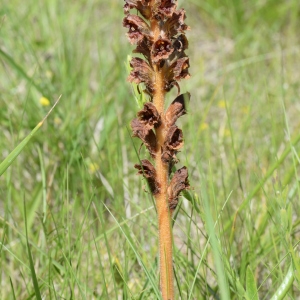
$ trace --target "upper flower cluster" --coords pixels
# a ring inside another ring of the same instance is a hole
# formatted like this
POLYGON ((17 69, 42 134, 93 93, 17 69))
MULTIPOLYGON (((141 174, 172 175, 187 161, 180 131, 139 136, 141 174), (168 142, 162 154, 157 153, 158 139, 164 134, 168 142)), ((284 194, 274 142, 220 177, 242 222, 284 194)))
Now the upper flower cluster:
MULTIPOLYGON (((185 23, 185 9, 177 9, 177 2, 173 0, 125 0, 124 11, 126 16, 123 20, 123 26, 129 29, 127 35, 131 44, 137 44, 134 53, 142 54, 145 58, 133 57, 130 63, 132 69, 129 75, 128 80, 137 84, 143 83, 146 87, 145 91, 155 101, 145 103, 143 109, 137 113, 137 117, 131 123, 134 137, 138 137, 147 148, 152 158, 162 166, 169 177, 173 165, 177 162, 176 154, 184 144, 182 130, 176 126, 177 119, 186 113, 186 103, 191 98, 189 93, 178 95, 165 111, 155 106, 158 94, 164 96, 175 85, 180 91, 178 81, 189 76, 189 59, 184 52, 188 47, 188 42, 184 32, 190 28, 185 23), (130 9, 136 9, 140 15, 130 14, 130 9)), ((159 180, 158 172, 162 169, 155 168, 149 160, 144 159, 134 166, 147 180, 149 187, 154 196, 164 192, 167 196, 170 210, 174 211, 178 203, 178 198, 181 191, 189 188, 187 167, 183 167, 175 172, 167 184, 159 180)))
POLYGON ((164 75, 164 89, 167 93, 173 86, 179 87, 178 83, 181 79, 189 77, 189 60, 184 51, 188 48, 188 43, 184 32, 190 28, 185 23, 185 10, 181 9, 177 10, 177 4, 175 0, 125 0, 124 11, 126 15, 123 21, 124 27, 128 28, 128 36, 130 43, 138 45, 133 52, 143 54, 145 60, 135 57, 131 61, 132 70, 128 78, 129 82, 140 83, 144 83, 146 87, 146 91, 152 98, 155 87, 154 67, 160 70, 164 75), (136 9, 142 16, 130 14, 130 9, 136 9), (153 25, 155 23, 155 28, 159 27, 159 33, 152 31, 153 25))

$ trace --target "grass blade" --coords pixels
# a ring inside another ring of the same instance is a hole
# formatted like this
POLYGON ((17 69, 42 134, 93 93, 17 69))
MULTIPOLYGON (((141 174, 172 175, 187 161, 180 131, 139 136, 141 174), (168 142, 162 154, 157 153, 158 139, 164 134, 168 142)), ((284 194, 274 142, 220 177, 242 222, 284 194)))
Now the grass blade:
POLYGON ((12 298, 15 300, 16 300, 16 298, 13 284, 10 276, 10 282, 12 290, 12 298))
POLYGON ((62 96, 60 96, 49 111, 42 121, 38 123, 36 127, 32 130, 30 134, 25 137, 17 146, 4 160, 0 165, 0 177, 6 170, 13 162, 21 152, 31 139, 33 137, 43 124, 44 122, 50 114, 59 101, 61 97, 62 96))
POLYGON ((258 295, 256 283, 255 278, 251 269, 249 265, 247 268, 246 275, 246 292, 248 297, 252 300, 259 300, 258 295))
POLYGON ((0 56, 2 56, 17 72, 25 79, 30 83, 42 94, 44 94, 44 92, 42 88, 37 84, 33 81, 33 79, 29 77, 23 69, 14 61, 12 57, 7 54, 7 53, 0 49, 0 56))
POLYGON ((29 243, 28 238, 27 218, 26 214, 26 210, 25 199, 24 202, 24 209, 25 225, 26 237, 26 241, 28 253, 29 262, 30 266, 31 273, 33 285, 34 286, 35 294, 37 300, 42 300, 42 299, 39 286, 38 284, 37 277, 35 272, 34 265, 31 252, 29 243))
POLYGON ((291 287, 293 283, 294 279, 294 273, 292 264, 291 264, 287 273, 281 284, 278 288, 274 295, 272 296, 271 300, 280 300, 284 299, 287 293, 291 287))

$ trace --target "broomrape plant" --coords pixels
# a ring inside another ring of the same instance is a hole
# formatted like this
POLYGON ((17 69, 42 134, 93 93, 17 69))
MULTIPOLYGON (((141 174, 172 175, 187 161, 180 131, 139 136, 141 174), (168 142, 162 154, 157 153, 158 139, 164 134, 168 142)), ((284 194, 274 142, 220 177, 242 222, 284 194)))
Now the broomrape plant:
POLYGON ((181 94, 178 82, 182 79, 189 78, 189 59, 185 53, 188 43, 185 33, 189 28, 185 23, 185 9, 177 9, 177 0, 125 0, 124 11, 126 16, 123 21, 123 25, 128 29, 127 35, 131 44, 137 44, 134 53, 142 54, 144 58, 134 57, 130 61, 131 70, 128 81, 138 84, 143 83, 145 87, 144 93, 149 96, 149 102, 145 103, 143 109, 137 113, 137 118, 131 121, 131 125, 134 137, 138 137, 147 148, 154 164, 144 158, 135 167, 139 174, 143 175, 148 182, 149 188, 155 199, 158 217, 159 239, 160 274, 160 287, 163 299, 174 299, 172 255, 172 242, 171 217, 178 204, 178 198, 181 191, 189 188, 187 167, 183 167, 172 173, 172 169, 178 161, 176 155, 183 144, 183 132, 176 125, 177 119, 186 113, 186 102, 190 97, 189 93, 181 94), (175 86, 178 90, 178 96, 165 110, 165 95, 175 86), (136 9, 139 15, 130 14, 131 9, 136 9))

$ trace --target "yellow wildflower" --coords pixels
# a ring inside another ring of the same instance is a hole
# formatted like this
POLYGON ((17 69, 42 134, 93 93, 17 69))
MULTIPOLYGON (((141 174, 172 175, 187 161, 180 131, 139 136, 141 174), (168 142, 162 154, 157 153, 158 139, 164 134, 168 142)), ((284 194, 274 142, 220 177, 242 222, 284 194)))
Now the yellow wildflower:
POLYGON ((202 124, 201 122, 200 129, 202 131, 206 130, 209 126, 208 123, 204 122, 202 124))
POLYGON ((226 104, 225 100, 220 100, 218 103, 218 107, 223 108, 227 107, 226 106, 226 104))
POLYGON ((41 97, 39 101, 42 106, 49 106, 50 104, 49 98, 48 100, 46 97, 41 97))

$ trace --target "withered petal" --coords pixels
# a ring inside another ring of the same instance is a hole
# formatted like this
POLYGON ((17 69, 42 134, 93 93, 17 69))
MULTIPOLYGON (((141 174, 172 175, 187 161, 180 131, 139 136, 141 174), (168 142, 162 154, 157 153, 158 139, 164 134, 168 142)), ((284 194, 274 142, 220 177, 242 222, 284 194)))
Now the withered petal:
POLYGON ((163 162, 167 164, 171 162, 177 163, 176 162, 178 161, 176 157, 176 154, 178 151, 183 145, 184 144, 182 130, 177 127, 178 126, 172 125, 169 129, 166 135, 165 141, 162 150, 161 158, 163 162))
POLYGON ((127 79, 129 82, 133 82, 137 84, 143 82, 149 90, 153 90, 154 74, 153 70, 147 62, 140 58, 136 57, 133 57, 129 65, 133 68, 130 73, 127 79))
POLYGON ((133 136, 136 137, 140 138, 145 145, 149 152, 152 157, 155 157, 156 153, 156 138, 155 134, 152 129, 147 126, 141 122, 137 119, 133 119, 131 122, 131 127, 133 132, 133 136))
POLYGON ((149 37, 150 35, 150 29, 147 23, 141 18, 139 16, 133 15, 128 14, 123 20, 123 26, 127 28, 128 28, 129 31, 128 31, 127 35, 131 44, 137 43, 141 42, 144 38, 145 37, 149 37))
POLYGON ((185 32, 183 31, 187 30, 191 28, 184 23, 184 22, 186 18, 185 11, 184 9, 174 11, 171 17, 165 23, 163 27, 164 31, 168 34, 167 35, 171 37, 176 35, 180 32, 185 32))
POLYGON ((136 9, 141 13, 141 15, 147 19, 149 19, 151 16, 151 8, 148 4, 152 1, 150 0, 125 0, 124 11, 125 14, 128 14, 130 10, 131 9, 135 8, 136 9))
POLYGON ((145 124, 150 128, 156 127, 156 128, 160 126, 161 122, 161 119, 159 114, 154 104, 150 102, 148 102, 144 104, 144 108, 137 113, 137 115, 140 121, 141 122, 145 124))
POLYGON ((178 150, 182 147, 184 143, 183 138, 183 134, 181 129, 180 129, 175 125, 174 125, 170 127, 166 135, 165 141, 164 143, 164 147, 168 149, 174 150, 178 150))
POLYGON ((178 203, 178 197, 181 191, 188 189, 189 189, 190 186, 188 180, 188 171, 186 167, 182 167, 175 172, 169 186, 167 190, 169 198, 169 207, 172 211, 173 210, 175 209, 178 203))
POLYGON ((187 57, 183 57, 178 59, 177 59, 170 68, 172 69, 173 68, 174 79, 178 81, 182 79, 189 78, 190 76, 189 71, 188 73, 189 63, 189 58, 187 57))
POLYGON ((176 0, 161 0, 157 2, 160 2, 157 9, 157 13, 165 17, 170 18, 173 14, 177 7, 176 0))
POLYGON ((143 175, 146 179, 148 183, 149 187, 153 195, 160 193, 160 186, 157 180, 156 170, 155 169, 153 165, 146 159, 143 160, 141 160, 141 165, 139 164, 135 164, 134 166, 137 170, 138 168, 138 174, 143 175))
POLYGON ((170 149, 166 148, 163 148, 161 156, 162 161, 166 164, 171 164, 173 165, 178 162, 178 159, 176 157, 177 151, 175 150, 170 149))
POLYGON ((190 93, 187 92, 187 93, 179 95, 170 105, 166 112, 165 116, 166 120, 168 126, 173 126, 179 117, 180 117, 185 114, 186 114, 186 109, 185 102, 190 99, 190 93))
POLYGON ((168 59, 171 54, 174 50, 172 46, 172 42, 170 40, 161 38, 154 43, 153 43, 151 52, 153 56, 153 62, 156 63, 157 63, 164 59, 168 59))
POLYGON ((146 38, 144 38, 139 44, 138 42, 136 49, 133 50, 133 53, 140 53, 144 55, 144 56, 148 61, 149 62, 151 61, 150 56, 150 51, 152 47, 152 42, 146 38))

